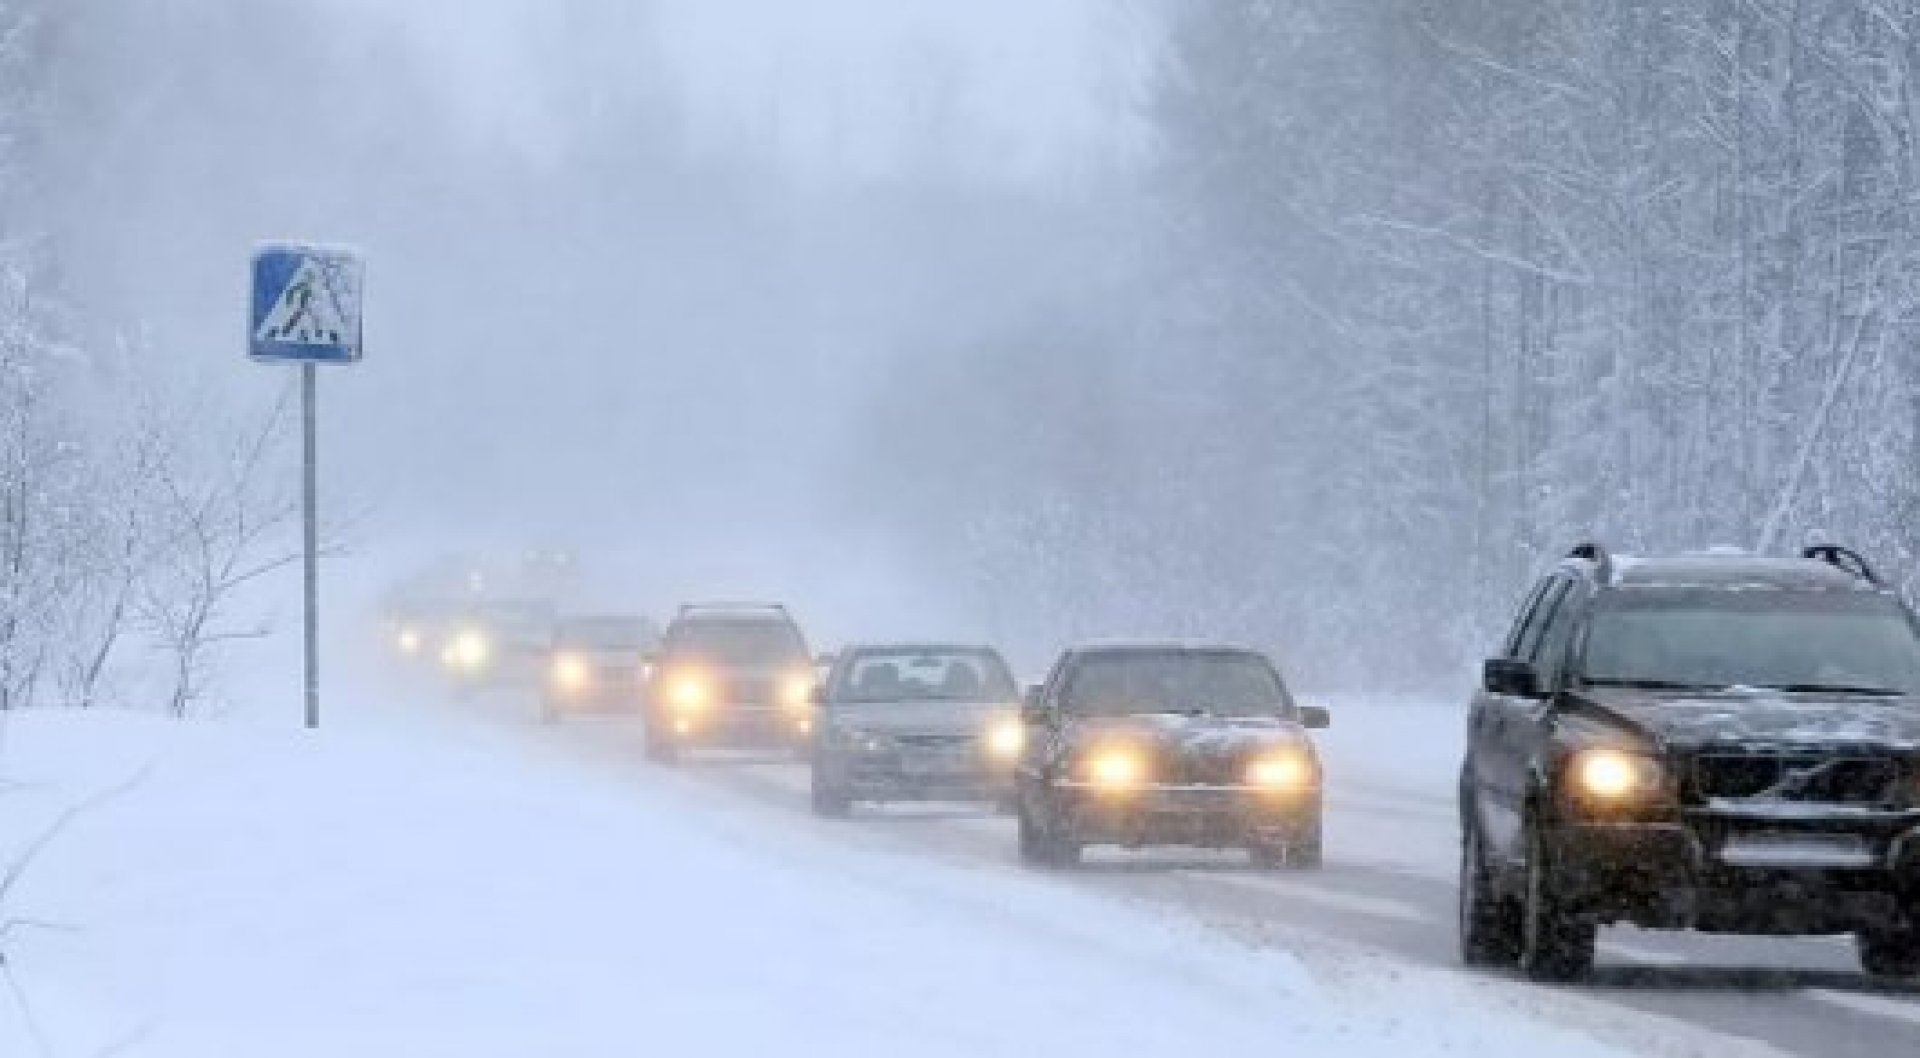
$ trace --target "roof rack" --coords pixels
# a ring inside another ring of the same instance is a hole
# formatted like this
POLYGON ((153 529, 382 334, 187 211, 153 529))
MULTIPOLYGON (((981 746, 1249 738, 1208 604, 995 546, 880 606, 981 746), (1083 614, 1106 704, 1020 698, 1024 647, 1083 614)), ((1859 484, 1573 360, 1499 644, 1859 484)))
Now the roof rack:
POLYGON ((1884 583, 1863 557, 1853 550, 1840 545, 1830 544, 1816 544, 1805 547, 1802 552, 1803 558, 1827 563, 1876 587, 1885 587, 1884 583))
POLYGON ((1568 554, 1568 559, 1589 561, 1594 564, 1596 578, 1603 585, 1610 584, 1613 579, 1614 565, 1611 555, 1601 543, 1591 541, 1578 544, 1568 554))

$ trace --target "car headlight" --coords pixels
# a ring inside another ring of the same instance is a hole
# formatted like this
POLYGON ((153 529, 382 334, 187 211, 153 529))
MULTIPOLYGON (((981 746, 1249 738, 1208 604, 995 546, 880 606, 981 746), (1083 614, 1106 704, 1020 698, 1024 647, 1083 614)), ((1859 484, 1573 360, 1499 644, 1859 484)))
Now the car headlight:
POLYGON ((412 628, 401 628, 396 635, 396 646, 402 653, 410 655, 418 653, 423 645, 423 638, 419 630, 412 628))
POLYGON ((457 634, 447 648, 446 659, 453 667, 471 670, 485 665, 490 655, 490 644, 482 633, 468 629, 457 634))
POLYGON ((782 678, 779 685, 779 699, 782 706, 791 713, 804 712, 811 707, 815 681, 811 674, 803 673, 792 673, 782 678))
POLYGON ((1666 780, 1665 772, 1659 761, 1648 755, 1605 747, 1595 747, 1577 751, 1570 760, 1568 772, 1574 789, 1588 800, 1611 804, 1622 804, 1652 799, 1664 792, 1666 780))
POLYGON ((988 727, 985 740, 988 751, 995 759, 1008 760, 1018 758, 1024 750, 1026 738, 1025 726, 1017 719, 1008 717, 996 720, 988 727))
POLYGON ((1307 752, 1297 747, 1268 753, 1253 759, 1247 765, 1244 777, 1247 785, 1272 793, 1293 793, 1313 788, 1317 778, 1315 763, 1307 752))
POLYGON ((555 659, 552 672, 553 682, 563 691, 578 691, 584 689, 592 680, 591 667, 585 659, 576 655, 564 654, 555 659))
POLYGON ((1100 789, 1108 791, 1125 791, 1137 788, 1145 781, 1147 768, 1143 755, 1135 749, 1124 747, 1110 747, 1096 751, 1087 757, 1083 765, 1083 773, 1088 782, 1100 789))
POLYGON ((712 694, 711 685, 707 679, 697 674, 679 674, 671 678, 668 685, 668 701, 673 708, 681 712, 696 712, 704 710, 711 704, 712 694))

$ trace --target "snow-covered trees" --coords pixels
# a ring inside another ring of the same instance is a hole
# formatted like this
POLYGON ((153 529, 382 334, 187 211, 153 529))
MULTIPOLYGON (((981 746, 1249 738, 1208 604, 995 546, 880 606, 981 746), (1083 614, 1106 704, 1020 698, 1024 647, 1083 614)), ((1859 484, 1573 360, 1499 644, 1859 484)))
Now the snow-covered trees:
MULTIPOLYGON (((944 547, 941 558, 994 564, 998 582, 1024 584, 1058 635, 1084 626, 1058 617, 1081 602, 1112 630, 1201 630, 1263 641, 1318 680, 1422 680, 1470 671, 1528 576, 1572 542, 1592 536, 1620 548, 1667 549, 1733 544, 1779 551, 1822 536, 1857 545, 1920 590, 1920 358, 1914 352, 1920 315, 1920 38, 1908 5, 1881 0, 1812 5, 1784 0, 1215 0, 1164 4, 1164 46, 1145 112, 1156 134, 1145 186, 1150 233, 1130 285, 1078 293, 981 343, 1006 349, 968 359, 1002 383, 991 422, 1044 423, 1074 454, 1041 459, 1023 439, 1041 426, 951 427, 947 451, 1014 452, 980 522, 1007 538, 944 547), (1073 337, 1102 315, 1096 353, 1073 337)), ((892 433, 935 433, 924 416, 892 433)))
POLYGON ((1899 570, 1915 569, 1915 289, 1919 39, 1903 6, 1875 3, 1409 0, 1363 5, 1291 0, 1229 0, 1179 8, 1158 108, 1176 243, 1209 279, 1199 296, 1238 344, 1229 369, 1271 382, 1244 395, 1287 416, 1299 392, 1315 393, 1308 435, 1291 442, 1230 430, 1222 439, 1245 465, 1326 467, 1333 482, 1290 528, 1341 551, 1299 579, 1302 600, 1347 590, 1366 607, 1316 605, 1318 623, 1415 621, 1383 632, 1472 648, 1540 557, 1590 533, 1622 546, 1669 548, 1724 543, 1777 548, 1827 533, 1868 548, 1899 570))

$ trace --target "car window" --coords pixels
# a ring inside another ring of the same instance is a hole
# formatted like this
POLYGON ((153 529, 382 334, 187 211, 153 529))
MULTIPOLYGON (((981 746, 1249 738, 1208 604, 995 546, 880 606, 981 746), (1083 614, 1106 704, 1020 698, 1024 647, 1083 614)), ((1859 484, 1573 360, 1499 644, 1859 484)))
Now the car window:
POLYGON ((1563 578, 1556 577, 1550 581, 1547 589, 1529 617, 1516 645, 1513 657, 1538 664, 1539 649, 1547 626, 1553 618, 1570 587, 1569 582, 1563 578))
POLYGON ((1163 712, 1194 712, 1234 716, 1291 715, 1293 705, 1279 676, 1262 656, 1238 651, 1181 651, 1162 653, 1131 653, 1089 656, 1074 670, 1062 695, 1062 706, 1069 712, 1091 715, 1121 715, 1163 712))
POLYGON ((946 649, 863 651, 851 655, 839 668, 831 695, 833 701, 855 703, 930 701, 1012 701, 1018 695, 1006 663, 994 652, 969 649, 946 649))
POLYGON ((1590 683, 1718 688, 1731 686, 1854 689, 1920 692, 1920 637, 1905 609, 1891 595, 1846 591, 1794 591, 1658 590, 1613 591, 1596 606, 1585 644, 1583 679, 1590 683))
POLYGON ((1580 621, 1589 592, 1584 586, 1573 582, 1567 582, 1567 588, 1561 594, 1552 613, 1546 621, 1532 660, 1538 670, 1540 687, 1551 691, 1559 688, 1574 632, 1580 621))
POLYGON ((667 638, 666 651, 674 655, 700 658, 718 662, 751 664, 784 662, 807 656, 806 644, 796 627, 788 622, 779 620, 730 618, 681 621, 674 625, 667 638))
POLYGON ((1501 656, 1509 658, 1519 658, 1519 645, 1532 618, 1546 592, 1554 582, 1553 578, 1541 578, 1532 588, 1524 598, 1518 610, 1515 620, 1502 644, 1501 656))
POLYGON ((653 625, 642 619, 606 618, 573 620, 563 623, 556 634, 556 640, 560 645, 587 649, 643 649, 652 645, 657 638, 653 625))

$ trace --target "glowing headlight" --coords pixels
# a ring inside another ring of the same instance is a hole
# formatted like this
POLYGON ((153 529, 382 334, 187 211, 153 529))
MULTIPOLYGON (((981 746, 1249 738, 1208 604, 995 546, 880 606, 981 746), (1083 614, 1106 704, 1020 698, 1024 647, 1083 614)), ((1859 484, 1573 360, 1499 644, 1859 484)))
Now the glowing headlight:
POLYGON ((1259 757, 1248 764, 1245 775, 1246 784, 1271 792, 1292 792, 1311 788, 1315 778, 1315 769, 1310 758, 1301 750, 1289 750, 1259 757))
POLYGON ((711 689, 706 679, 697 675, 683 674, 674 677, 670 680, 668 688, 668 700, 675 709, 684 712, 696 712, 704 709, 711 703, 711 689))
POLYGON ((1145 764, 1139 753, 1126 749, 1107 749, 1097 753, 1088 759, 1085 768, 1086 778, 1096 786, 1108 790, 1131 790, 1143 782, 1145 774, 1145 764))
POLYGON ((1659 763, 1651 757, 1609 748, 1593 748, 1580 751, 1572 759, 1570 773, 1578 790, 1593 798, 1605 801, 1621 801, 1645 798, 1659 793, 1664 784, 1664 775, 1659 763))
POLYGON ((986 734, 986 743, 989 753, 997 759, 1007 760, 1019 757, 1024 750, 1025 742, 1025 728, 1019 720, 1011 718, 1003 718, 990 725, 986 734))
POLYGON ((592 669, 585 659, 575 655, 561 655, 555 659, 552 672, 553 682, 563 691, 578 691, 584 689, 592 680, 592 669))
POLYGON ((476 669, 486 664, 490 654, 490 646, 485 636, 477 631, 467 630, 458 634, 447 648, 446 659, 452 666, 464 669, 476 669))
POLYGON ((810 674, 794 673, 782 678, 779 687, 780 704, 790 712, 800 712, 810 708, 816 679, 810 674))
POLYGON ((411 628, 403 628, 396 634, 396 646, 403 653, 410 655, 418 653, 423 645, 423 637, 417 629, 411 628))

